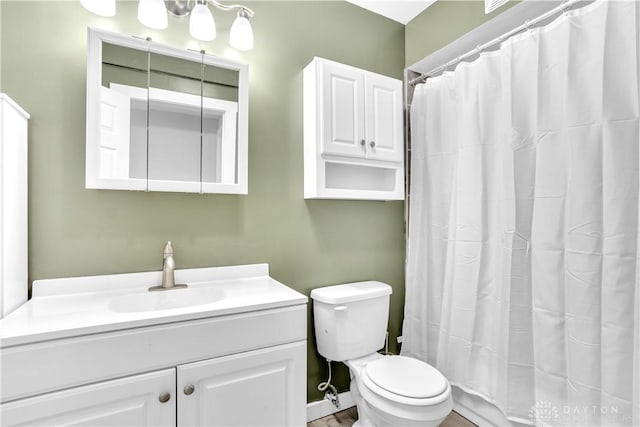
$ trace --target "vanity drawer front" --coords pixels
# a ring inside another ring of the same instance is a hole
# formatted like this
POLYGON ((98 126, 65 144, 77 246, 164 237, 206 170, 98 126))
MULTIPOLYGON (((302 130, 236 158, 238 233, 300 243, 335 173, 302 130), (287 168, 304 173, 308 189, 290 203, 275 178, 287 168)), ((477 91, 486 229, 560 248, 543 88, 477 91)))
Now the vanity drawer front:
POLYGON ((152 326, 50 341, 20 346, 3 348, 0 357, 0 383, 1 401, 5 402, 33 395, 129 375, 172 367, 181 364, 283 344, 306 340, 306 327, 307 313, 306 304, 289 307, 152 326))

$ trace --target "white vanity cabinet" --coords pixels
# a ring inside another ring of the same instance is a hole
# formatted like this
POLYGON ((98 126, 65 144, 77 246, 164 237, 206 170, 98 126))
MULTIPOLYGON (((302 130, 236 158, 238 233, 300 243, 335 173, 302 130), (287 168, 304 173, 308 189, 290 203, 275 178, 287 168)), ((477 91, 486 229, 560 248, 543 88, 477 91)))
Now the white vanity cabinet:
POLYGON ((306 341, 284 345, 181 365, 175 368, 82 386, 19 400, 1 405, 2 426, 102 425, 107 426, 212 426, 226 427, 237 426, 302 426, 307 415, 299 410, 306 405, 305 371, 306 359, 306 341))
POLYGON ((303 71, 305 198, 329 198, 391 200, 404 199, 404 163, 402 81, 332 61, 316 57, 303 71))
POLYGON ((189 284, 188 289, 149 293, 148 286, 160 280, 160 272, 35 281, 32 300, 0 322, 0 417, 2 426, 31 425, 185 426, 304 426, 306 422, 306 297, 269 277, 266 264, 176 271, 176 281, 189 284), (191 295, 219 295, 209 303, 192 300, 191 295))

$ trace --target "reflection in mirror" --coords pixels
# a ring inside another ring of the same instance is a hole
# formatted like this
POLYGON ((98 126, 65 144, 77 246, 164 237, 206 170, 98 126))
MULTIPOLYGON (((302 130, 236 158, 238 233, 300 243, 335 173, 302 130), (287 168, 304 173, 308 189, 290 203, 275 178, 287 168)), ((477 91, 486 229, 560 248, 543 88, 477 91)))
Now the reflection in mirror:
POLYGON ((132 178, 146 181, 147 148, 146 143, 147 124, 148 72, 149 52, 102 42, 101 81, 101 110, 100 155, 100 177, 125 179, 132 178))
POLYGON ((87 159, 86 188, 128 189, 158 191, 214 192, 247 194, 247 116, 248 112, 247 65, 201 53, 178 50, 149 41, 128 37, 89 28, 88 72, 87 79, 87 159))
POLYGON ((200 191, 201 124, 202 120, 201 107, 202 63, 155 53, 151 53, 150 58, 149 91, 148 171, 150 191, 166 185, 165 181, 178 181, 190 187, 189 191, 200 191))
POLYGON ((239 72, 206 64, 203 64, 203 81, 202 90, 203 108, 202 157, 202 184, 220 182, 224 183, 237 182, 237 165, 231 160, 237 157, 235 144, 229 143, 236 139, 236 126, 239 72))

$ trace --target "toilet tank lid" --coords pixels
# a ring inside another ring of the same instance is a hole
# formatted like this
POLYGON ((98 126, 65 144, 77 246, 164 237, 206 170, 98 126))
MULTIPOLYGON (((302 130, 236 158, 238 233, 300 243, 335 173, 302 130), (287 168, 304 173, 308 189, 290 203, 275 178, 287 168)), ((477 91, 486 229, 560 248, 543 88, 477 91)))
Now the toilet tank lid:
POLYGON ((390 285, 377 281, 363 281, 358 282, 336 285, 313 289, 310 296, 313 300, 328 304, 342 304, 350 302, 370 299, 392 294, 392 289, 390 285))

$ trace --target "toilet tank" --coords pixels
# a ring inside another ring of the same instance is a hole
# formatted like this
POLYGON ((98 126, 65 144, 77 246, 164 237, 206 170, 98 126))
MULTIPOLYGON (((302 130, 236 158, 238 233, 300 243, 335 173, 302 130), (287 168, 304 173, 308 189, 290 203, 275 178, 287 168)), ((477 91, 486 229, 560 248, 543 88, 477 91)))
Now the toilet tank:
POLYGON ((334 361, 344 361, 368 355, 375 352, 384 347, 388 322, 389 304, 392 288, 385 283, 374 281, 365 281, 325 287, 312 290, 311 295, 313 302, 314 325, 318 352, 327 359, 334 361))

